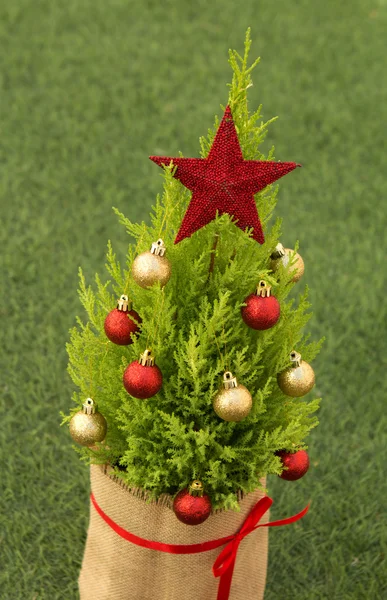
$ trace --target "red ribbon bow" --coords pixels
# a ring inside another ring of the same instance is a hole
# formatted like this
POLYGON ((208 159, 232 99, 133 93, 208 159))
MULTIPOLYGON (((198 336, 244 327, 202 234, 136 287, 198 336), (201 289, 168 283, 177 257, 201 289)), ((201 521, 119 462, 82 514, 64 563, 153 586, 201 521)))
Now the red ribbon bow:
POLYGON ((202 552, 214 549, 226 543, 228 543, 217 558, 213 566, 213 573, 215 577, 220 577, 217 600, 228 600, 230 591, 233 572, 237 553, 239 545, 243 538, 259 527, 276 526, 280 526, 290 524, 299 520, 308 512, 310 503, 299 513, 289 518, 263 524, 258 524, 263 515, 267 512, 272 504, 272 499, 267 496, 263 497, 253 508, 247 517, 239 531, 226 537, 197 544, 185 545, 165 544, 144 539, 129 532, 121 527, 106 515, 95 499, 93 493, 91 493, 91 500, 96 510, 107 524, 119 535, 126 540, 146 548, 176 554, 186 554, 202 552))
POLYGON ((263 524, 257 524, 265 513, 268 511, 273 501, 270 497, 265 496, 255 505, 247 517, 238 533, 230 536, 231 540, 218 556, 213 566, 213 573, 215 577, 220 577, 217 600, 228 600, 234 567, 239 545, 243 538, 255 530, 261 527, 272 526, 278 526, 290 524, 302 518, 309 510, 309 504, 298 514, 288 518, 263 524))

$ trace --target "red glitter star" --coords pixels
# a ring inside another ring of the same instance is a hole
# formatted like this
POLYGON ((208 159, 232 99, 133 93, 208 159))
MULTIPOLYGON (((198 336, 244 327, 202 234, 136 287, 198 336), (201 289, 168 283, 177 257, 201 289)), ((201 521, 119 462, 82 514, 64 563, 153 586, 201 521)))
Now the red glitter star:
POLYGON ((175 240, 175 244, 190 236, 196 231, 216 218, 217 211, 221 214, 227 213, 237 219, 236 225, 243 230, 253 227, 253 237, 259 244, 264 244, 264 237, 254 198, 255 194, 300 165, 293 162, 282 162, 251 160, 244 160, 229 105, 227 107, 207 158, 174 158, 158 156, 148 157, 160 166, 172 164, 177 167, 174 177, 180 180, 182 184, 193 192, 189 206, 175 240))

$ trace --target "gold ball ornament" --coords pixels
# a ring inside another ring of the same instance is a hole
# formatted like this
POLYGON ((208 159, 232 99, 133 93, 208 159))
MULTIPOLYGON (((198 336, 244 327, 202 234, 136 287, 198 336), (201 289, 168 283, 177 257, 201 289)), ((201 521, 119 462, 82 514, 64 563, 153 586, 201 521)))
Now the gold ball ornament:
POLYGON ((312 389, 315 384, 315 375, 313 369, 309 364, 301 359, 301 354, 293 350, 290 354, 290 360, 293 364, 282 372, 278 374, 277 379, 279 387, 284 394, 291 397, 301 397, 308 393, 312 389))
POLYGON ((137 256, 133 262, 132 267, 132 274, 136 283, 143 288, 149 288, 159 281, 162 287, 164 287, 171 277, 171 266, 169 260, 165 257, 166 248, 162 239, 158 239, 156 243, 152 243, 151 250, 137 256))
POLYGON ((82 410, 76 413, 72 418, 69 426, 70 434, 74 441, 83 446, 90 446, 97 442, 101 442, 105 439, 107 430, 107 423, 105 418, 101 413, 96 410, 96 406, 94 402, 90 397, 83 404, 82 410))
POLYGON ((296 262, 290 267, 290 272, 294 272, 293 278, 290 280, 293 282, 298 282, 304 273, 305 268, 303 259, 298 253, 293 250, 288 248, 284 248, 282 244, 278 243, 275 250, 271 255, 270 267, 273 272, 276 271, 280 263, 286 268, 290 261, 293 261, 294 257, 296 258, 296 262))
POLYGON ((238 422, 242 420, 250 413, 252 406, 252 396, 245 386, 238 384, 236 378, 228 371, 223 374, 223 389, 218 393, 213 402, 213 407, 216 414, 222 419, 229 422, 238 422))

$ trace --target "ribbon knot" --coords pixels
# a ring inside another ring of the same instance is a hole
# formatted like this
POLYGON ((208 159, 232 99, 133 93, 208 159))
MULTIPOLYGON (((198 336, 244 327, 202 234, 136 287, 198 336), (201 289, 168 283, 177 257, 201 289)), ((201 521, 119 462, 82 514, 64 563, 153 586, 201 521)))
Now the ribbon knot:
POLYGON ((229 597, 233 572, 239 545, 243 538, 260 527, 273 526, 277 526, 289 524, 303 517, 309 509, 309 505, 300 513, 289 518, 267 523, 259 524, 259 522, 263 516, 269 509, 272 503, 272 499, 267 496, 265 496, 256 504, 248 515, 238 532, 232 536, 230 540, 216 559, 212 569, 215 577, 220 577, 217 600, 227 600, 229 597))
POLYGON ((213 566, 213 573, 215 577, 220 577, 231 571, 231 577, 234 566, 239 545, 243 538, 259 527, 265 526, 264 524, 258 525, 259 522, 262 517, 269 509, 272 503, 272 499, 265 495, 253 508, 237 533, 232 536, 232 538, 218 556, 213 566))

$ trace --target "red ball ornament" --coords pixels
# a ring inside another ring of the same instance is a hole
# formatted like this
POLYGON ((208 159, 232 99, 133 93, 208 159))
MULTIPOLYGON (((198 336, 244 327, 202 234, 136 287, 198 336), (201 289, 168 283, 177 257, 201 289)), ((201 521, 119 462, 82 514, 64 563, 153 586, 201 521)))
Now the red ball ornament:
POLYGON ((309 468, 309 456, 305 450, 299 450, 295 452, 289 452, 284 450, 276 453, 281 458, 283 466, 289 468, 286 470, 284 470, 280 476, 281 478, 286 480, 293 481, 297 480, 301 478, 305 475, 309 468))
POLYGON ((128 393, 134 397, 140 399, 146 399, 152 397, 160 391, 163 381, 162 373, 158 366, 154 363, 154 358, 148 348, 140 357, 139 361, 135 361, 128 365, 123 376, 123 384, 128 393))
POLYGON ((136 311, 131 309, 131 304, 128 300, 128 296, 122 295, 117 304, 117 308, 111 311, 107 316, 104 323, 104 330, 109 340, 118 345, 128 345, 133 343, 132 334, 138 334, 140 330, 139 326, 131 319, 135 319, 139 324, 143 321, 136 311))
POLYGON ((277 322, 280 316, 280 302, 273 296, 271 296, 271 286, 267 285, 265 281, 261 280, 258 285, 256 293, 252 294, 246 298, 244 302, 246 305, 241 308, 241 312, 243 320, 250 328, 257 330, 266 330, 274 326, 277 322))
POLYGON ((173 504, 173 509, 176 516, 181 522, 187 525, 197 525, 202 523, 208 518, 211 513, 212 508, 211 501, 208 495, 203 492, 203 486, 201 482, 197 480, 194 480, 187 489, 183 489, 175 496, 173 504))

